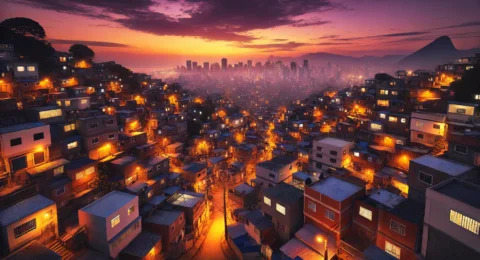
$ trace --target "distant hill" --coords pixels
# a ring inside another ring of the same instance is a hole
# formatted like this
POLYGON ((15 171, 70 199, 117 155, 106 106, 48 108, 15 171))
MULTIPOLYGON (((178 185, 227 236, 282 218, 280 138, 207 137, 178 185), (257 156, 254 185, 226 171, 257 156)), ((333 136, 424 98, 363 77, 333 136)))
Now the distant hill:
POLYGON ((406 67, 419 68, 432 69, 439 65, 464 56, 473 56, 476 52, 480 52, 480 49, 460 50, 456 49, 451 39, 447 36, 443 36, 436 39, 435 40, 419 50, 409 55, 400 61, 399 65, 406 67))
POLYGON ((303 60, 308 60, 310 64, 323 65, 328 64, 329 61, 332 65, 337 64, 353 64, 351 65, 360 64, 385 65, 390 65, 395 64, 405 56, 399 55, 389 55, 377 57, 378 56, 371 56, 355 57, 323 52, 319 52, 317 53, 310 53, 296 58, 290 57, 283 57, 271 56, 267 59, 274 62, 279 60, 285 63, 288 63, 292 61, 296 61, 299 65, 303 64, 303 60))

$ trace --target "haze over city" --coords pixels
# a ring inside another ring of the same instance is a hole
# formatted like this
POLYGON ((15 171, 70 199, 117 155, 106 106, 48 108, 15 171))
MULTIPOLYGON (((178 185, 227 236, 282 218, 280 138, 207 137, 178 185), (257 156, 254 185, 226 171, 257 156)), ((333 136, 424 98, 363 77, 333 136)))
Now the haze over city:
POLYGON ((8 0, 3 3, 0 19, 22 16, 30 17, 42 24, 48 33, 47 38, 57 50, 67 50, 72 43, 84 43, 94 49, 100 61, 114 60, 135 70, 148 71, 167 68, 182 64, 188 59, 213 62, 225 57, 234 62, 250 59, 264 62, 270 55, 292 57, 315 52, 325 52, 358 57, 366 55, 380 56, 387 55, 406 55, 442 35, 449 35, 458 49, 478 48, 480 40, 478 12, 478 1, 465 0, 449 1, 408 0, 404 1, 384 0, 341 1, 331 0, 285 1, 272 0, 264 1, 251 0, 235 1, 211 0, 192 1, 146 0, 137 1, 117 0, 84 1, 80 0, 63 1, 45 0, 8 0))

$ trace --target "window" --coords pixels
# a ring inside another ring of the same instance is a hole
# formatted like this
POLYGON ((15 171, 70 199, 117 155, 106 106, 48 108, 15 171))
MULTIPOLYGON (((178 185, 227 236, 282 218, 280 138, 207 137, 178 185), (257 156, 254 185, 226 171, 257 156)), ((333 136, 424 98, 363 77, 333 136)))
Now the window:
POLYGON ((20 138, 14 138, 16 139, 11 139, 10 142, 11 147, 18 146, 16 145, 21 145, 22 143, 22 139, 20 138))
POLYGON ((406 229, 405 225, 403 225, 393 220, 391 220, 390 223, 390 229, 395 232, 404 236, 405 236, 405 233, 406 229))
POLYGON ((98 123, 96 121, 95 123, 91 123, 90 125, 90 129, 93 129, 98 127, 98 123))
POLYGON ((93 138, 92 139, 92 144, 96 144, 99 143, 99 138, 97 137, 93 138))
POLYGON ((387 100, 377 100, 377 105, 380 106, 389 106, 389 101, 387 100))
POLYGON ((418 121, 415 123, 416 128, 417 127, 423 127, 424 126, 424 122, 418 121))
POLYGON ((285 207, 284 207, 281 205, 277 203, 276 204, 276 210, 284 215, 286 215, 286 211, 285 207))
POLYGON ((391 95, 398 95, 398 92, 396 91, 391 91, 391 95))
POLYGON ((433 183, 433 179, 432 175, 426 173, 421 171, 419 171, 418 174, 418 179, 422 182, 427 183, 425 184, 432 185, 433 183))
POLYGON ((70 100, 66 100, 65 102, 65 106, 70 106, 71 102, 70 100))
POLYGON ((64 126, 64 130, 65 132, 69 132, 75 130, 75 124, 71 123, 73 124, 68 124, 64 126))
POLYGON ((39 112, 39 119, 49 119, 47 118, 57 117, 62 115, 62 110, 60 109, 56 109, 52 110, 44 111, 39 112))
POLYGON ((359 215, 371 221, 372 221, 372 211, 365 208, 361 206, 360 205, 359 211, 359 215))
POLYGON ((433 128, 436 129, 440 129, 441 128, 440 125, 436 124, 433 124, 433 128))
POLYGON ((78 180, 84 177, 85 175, 85 171, 81 171, 77 173, 76 172, 75 179, 78 180))
POLYGON ((115 139, 115 134, 109 134, 108 137, 109 140, 115 139))
POLYGON ((112 219, 111 220, 111 226, 112 228, 116 226, 116 225, 120 223, 120 216, 118 215, 112 219))
POLYGON ((271 206, 271 201, 268 197, 264 196, 264 203, 270 206, 271 206))
POLYGON ((314 212, 316 212, 316 203, 311 201, 308 201, 308 209, 309 209, 314 212))
POLYGON ((398 259, 400 259, 400 256, 401 248, 387 241, 385 241, 385 252, 386 252, 391 255, 398 259))
POLYGON ((457 153, 461 154, 466 155, 468 151, 468 147, 467 146, 459 145, 455 145, 454 147, 454 151, 457 153))
POLYGON ((334 212, 328 209, 325 209, 325 217, 333 221, 335 220, 335 216, 334 212))
POLYGON ((386 118, 386 114, 381 113, 380 116, 381 119, 385 119, 386 118))
POLYGON ((275 178, 275 174, 269 173, 269 177, 274 179, 275 178))
POLYGON ((390 116, 389 118, 389 122, 397 122, 398 120, 398 118, 396 117, 390 116))
POLYGON ((383 95, 388 95, 388 90, 386 90, 382 89, 381 91, 380 89, 380 94, 383 95))
POLYGON ((30 232, 31 231, 36 229, 36 220, 35 218, 15 228, 14 229, 14 234, 15 238, 18 238, 30 232))
POLYGON ((64 193, 65 193, 65 185, 61 187, 56 189, 56 196, 58 196, 64 193))
POLYGON ((360 155, 359 152, 354 152, 354 156, 357 157, 361 156, 360 155))
POLYGON ((337 155, 337 151, 330 151, 330 154, 336 156, 337 155))
POLYGON ((17 71, 20 72, 24 72, 25 71, 25 67, 23 66, 17 66, 17 71))
POLYGON ((88 102, 88 100, 86 99, 82 99, 81 102, 81 104, 87 104, 88 102))
POLYGON ((370 126, 372 130, 380 130, 382 129, 382 125, 374 123, 371 123, 370 126))
POLYGON ((106 125, 109 126, 113 125, 114 124, 114 120, 112 119, 110 119, 106 121, 106 125))
POLYGON ((35 141, 44 139, 44 134, 42 131, 41 133, 37 133, 33 135, 34 142, 35 141))
POLYGON ((67 146, 68 149, 72 149, 78 146, 78 142, 76 141, 70 143, 68 143, 67 146))
POLYGON ((478 94, 475 95, 475 100, 480 100, 480 95, 478 94))
POLYGON ((417 134, 417 138, 422 139, 424 138, 424 134, 417 134))
POLYGON ((401 123, 406 123, 406 119, 405 118, 401 118, 401 123))
POLYGON ((95 168, 96 167, 92 166, 90 167, 85 170, 85 174, 88 175, 89 175, 95 172, 95 168))
POLYGON ((330 162, 332 163, 336 163, 336 159, 332 158, 330 158, 330 162))
POLYGON ((478 235, 479 233, 480 226, 480 222, 477 221, 453 210, 450 210, 450 221, 463 228, 473 233, 478 235))
POLYGON ((324 149, 322 147, 318 146, 317 147, 317 151, 322 151, 324 149))
POLYGON ((64 166, 60 166, 60 167, 55 168, 53 172, 53 175, 56 176, 63 173, 64 171, 64 166))
POLYGON ((465 114, 466 113, 466 109, 458 108, 457 109, 457 113, 461 114, 465 114))
POLYGON ((321 159, 322 158, 323 158, 322 154, 317 153, 316 156, 316 157, 321 159))
POLYGON ((133 212, 134 214, 135 208, 133 204, 132 206, 128 208, 128 215, 131 215, 133 212))
POLYGON ((36 70, 35 66, 27 66, 27 71, 31 72, 35 72, 36 70))
POLYGON ((45 156, 44 151, 40 151, 42 152, 36 152, 32 155, 34 155, 34 163, 35 165, 45 162, 45 156))

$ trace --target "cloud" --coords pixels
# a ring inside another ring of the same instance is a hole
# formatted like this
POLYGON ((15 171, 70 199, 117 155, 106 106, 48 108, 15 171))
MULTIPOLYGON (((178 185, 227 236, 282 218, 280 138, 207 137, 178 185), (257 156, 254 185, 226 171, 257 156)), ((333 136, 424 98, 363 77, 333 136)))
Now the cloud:
POLYGON ((470 22, 466 22, 458 24, 448 26, 444 27, 434 28, 433 30, 447 29, 454 28, 471 27, 476 26, 480 26, 480 21, 472 21, 470 22))
POLYGON ((431 32, 425 31, 411 31, 409 32, 404 32, 389 34, 385 34, 369 36, 361 37, 341 38, 335 38, 335 40, 340 41, 351 41, 355 40, 372 39, 392 38, 398 37, 413 36, 429 34, 431 32))
POLYGON ((65 44, 69 45, 78 44, 83 44, 88 46, 105 47, 115 47, 117 48, 122 47, 130 47, 129 45, 118 43, 111 42, 93 41, 72 40, 69 39, 50 39, 49 41, 54 44, 65 44))
POLYGON ((311 45, 312 44, 291 41, 290 42, 282 43, 277 43, 259 44, 255 44, 239 43, 234 45, 234 46, 239 48, 254 49, 267 51, 290 51, 300 47, 311 45))
POLYGON ((339 37, 339 35, 326 35, 322 36, 315 39, 321 39, 319 40, 326 39, 335 39, 339 37))
POLYGON ((331 46, 346 45, 350 45, 354 43, 351 42, 324 42, 320 43, 317 43, 312 45, 325 46, 331 46))
POLYGON ((73 0, 12 0, 12 1, 38 8, 60 12, 84 16, 116 23, 122 26, 133 30, 161 36, 188 36, 211 40, 250 42, 258 38, 248 33, 254 30, 267 29, 282 26, 293 26, 300 27, 320 25, 330 22, 319 19, 307 20, 298 18, 308 14, 314 14, 317 18, 321 12, 342 8, 342 5, 331 2, 333 0, 264 0, 260 1, 256 0, 181 0, 177 1, 169 0, 73 0))
POLYGON ((288 39, 284 39, 279 38, 275 39, 272 39, 272 41, 277 42, 283 42, 288 41, 288 39))

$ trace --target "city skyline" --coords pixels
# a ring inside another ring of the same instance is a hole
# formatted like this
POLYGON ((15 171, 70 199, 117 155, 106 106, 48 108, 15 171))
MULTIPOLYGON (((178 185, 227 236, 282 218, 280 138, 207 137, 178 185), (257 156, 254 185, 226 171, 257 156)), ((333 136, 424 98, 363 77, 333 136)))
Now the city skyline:
POLYGON ((85 43, 95 50, 99 61, 115 60, 135 69, 169 67, 184 64, 187 59, 213 63, 220 62, 221 57, 227 57, 232 62, 251 60, 264 62, 270 55, 295 57, 314 52, 327 52, 344 55, 360 56, 367 55, 409 54, 441 35, 449 35, 458 49, 478 48, 480 36, 478 29, 480 23, 475 13, 479 5, 473 1, 436 1, 434 5, 429 1, 416 2, 408 1, 397 2, 391 1, 304 1, 299 4, 295 1, 268 1, 261 3, 250 1, 241 5, 223 1, 139 1, 134 4, 108 0, 96 1, 65 1, 48 1, 24 0, 7 2, 1 18, 29 17, 41 23, 47 32, 47 38, 57 50, 67 50, 72 43, 85 43))

